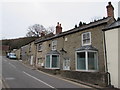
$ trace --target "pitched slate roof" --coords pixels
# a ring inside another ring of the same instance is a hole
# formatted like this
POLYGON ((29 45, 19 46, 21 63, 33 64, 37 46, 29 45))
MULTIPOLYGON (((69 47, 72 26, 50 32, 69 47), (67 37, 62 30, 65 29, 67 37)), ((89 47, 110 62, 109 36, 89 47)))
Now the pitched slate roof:
POLYGON ((81 46, 80 48, 76 49, 76 51, 89 50, 97 51, 99 50, 94 47, 90 45, 86 45, 88 46, 81 46))
POLYGON ((35 40, 35 44, 46 41, 51 40, 55 38, 56 38, 70 34, 81 31, 91 28, 101 25, 105 24, 111 19, 113 18, 111 17, 106 17, 108 18, 104 18, 94 22, 90 22, 89 24, 84 25, 80 27, 74 28, 72 29, 61 33, 53 36, 51 37, 46 38, 37 40, 36 42, 35 40))
POLYGON ((61 54, 56 50, 51 50, 51 51, 46 54, 61 54))
POLYGON ((118 21, 117 21, 113 23, 107 27, 102 30, 104 31, 109 30, 120 27, 120 20, 118 21))

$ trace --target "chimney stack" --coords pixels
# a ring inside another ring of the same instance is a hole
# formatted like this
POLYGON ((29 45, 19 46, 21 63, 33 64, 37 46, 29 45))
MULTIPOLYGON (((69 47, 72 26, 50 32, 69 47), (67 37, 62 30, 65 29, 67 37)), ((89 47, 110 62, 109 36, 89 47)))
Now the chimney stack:
POLYGON ((107 10, 107 16, 110 17, 114 17, 114 8, 111 3, 112 2, 108 2, 108 6, 106 6, 107 10))
POLYGON ((62 30, 61 23, 60 25, 58 21, 56 28, 56 34, 58 34, 62 32, 62 30))
POLYGON ((41 37, 45 36, 45 32, 43 30, 41 33, 41 37))

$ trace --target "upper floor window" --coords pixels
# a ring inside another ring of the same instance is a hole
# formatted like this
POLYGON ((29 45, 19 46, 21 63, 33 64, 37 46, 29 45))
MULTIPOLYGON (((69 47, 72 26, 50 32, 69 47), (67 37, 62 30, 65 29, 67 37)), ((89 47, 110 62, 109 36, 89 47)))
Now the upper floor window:
POLYGON ((82 36, 82 46, 87 45, 91 45, 91 32, 85 32, 87 33, 83 33, 82 36))
POLYGON ((38 51, 42 51, 42 44, 38 44, 38 51))
POLYGON ((57 40, 53 40, 52 43, 52 50, 56 50, 57 48, 57 40))

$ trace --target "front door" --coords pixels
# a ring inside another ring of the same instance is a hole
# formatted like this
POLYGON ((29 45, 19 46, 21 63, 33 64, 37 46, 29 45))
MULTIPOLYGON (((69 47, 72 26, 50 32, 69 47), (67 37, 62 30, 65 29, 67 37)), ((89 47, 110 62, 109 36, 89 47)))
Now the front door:
POLYGON ((63 64, 63 70, 70 70, 70 59, 64 59, 63 64))

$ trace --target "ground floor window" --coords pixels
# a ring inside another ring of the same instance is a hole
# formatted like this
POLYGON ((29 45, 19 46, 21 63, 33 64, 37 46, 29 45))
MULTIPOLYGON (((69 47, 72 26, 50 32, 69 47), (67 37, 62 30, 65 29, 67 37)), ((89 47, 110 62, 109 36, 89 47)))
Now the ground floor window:
POLYGON ((63 70, 70 70, 70 59, 64 59, 63 62, 63 70))
POLYGON ((83 70, 87 71, 92 70, 98 70, 98 56, 96 51, 77 51, 76 54, 76 69, 79 70, 83 70))
POLYGON ((53 68, 58 69, 59 67, 59 55, 46 55, 46 59, 45 66, 47 68, 52 68, 55 69, 53 68))

